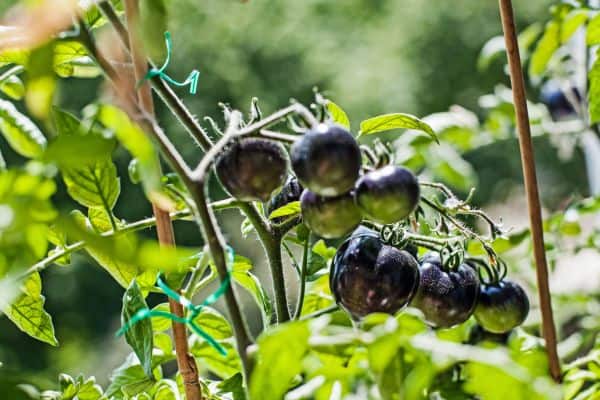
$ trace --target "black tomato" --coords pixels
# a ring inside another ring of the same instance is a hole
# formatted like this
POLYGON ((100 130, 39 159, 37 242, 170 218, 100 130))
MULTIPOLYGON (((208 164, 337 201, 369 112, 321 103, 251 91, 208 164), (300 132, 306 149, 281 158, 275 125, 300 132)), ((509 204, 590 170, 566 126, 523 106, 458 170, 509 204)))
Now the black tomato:
POLYGON ((245 201, 267 201, 275 191, 283 185, 287 176, 288 164, 288 158, 284 147, 277 142, 261 139, 243 139, 232 144, 218 159, 215 167, 216 173, 221 183, 230 194, 237 199, 245 201))
POLYGON ((397 222, 407 217, 416 208, 420 195, 420 191, 417 179, 412 172, 405 168, 397 166, 389 165, 363 175, 356 183, 355 192, 356 203, 364 214, 374 221, 385 224, 389 224, 397 222))
POLYGON ((339 238, 349 233, 358 226, 362 219, 362 215, 354 203, 352 195, 349 193, 334 197, 323 197, 305 189, 300 197, 300 201, 303 221, 313 232, 325 238, 339 238))
MULTIPOLYGON (((294 201, 298 201, 302 193, 303 189, 302 185, 298 182, 297 178, 293 176, 289 176, 281 190, 275 194, 273 196, 270 201, 266 205, 266 214, 269 215, 274 211, 294 201)), ((274 222, 279 222, 283 219, 285 219, 285 216, 280 218, 275 218, 274 222)))
POLYGON ((525 292, 521 286, 509 280, 503 280, 495 284, 485 285, 481 285, 481 287, 478 304, 475 310, 475 317, 478 323, 487 331, 494 333, 506 333, 524 322, 529 312, 529 301, 525 292))
POLYGON ((414 257, 408 253, 385 244, 377 237, 367 232, 350 238, 339 247, 331 264, 330 279, 330 288, 338 304, 344 309, 356 320, 374 312, 380 312, 394 314, 405 307, 415 292, 419 281, 418 263, 414 257))
POLYGON ((341 126, 320 124, 316 129, 308 131, 291 147, 291 159, 294 172, 304 187, 321 196, 336 196, 346 193, 352 189, 359 174, 361 163, 361 152, 358 144, 352 135, 341 126))
POLYGON ((485 330, 478 324, 476 324, 470 329, 468 338, 467 343, 473 345, 477 345, 482 343, 487 342, 494 344, 499 344, 504 345, 508 344, 510 333, 492 333, 485 330))
POLYGON ((412 300, 411 305, 422 311, 428 324, 435 327, 446 328, 465 322, 473 313, 476 306, 480 286, 477 272, 469 264, 462 264, 454 270, 444 270, 439 255, 435 253, 429 253, 424 256, 420 266, 420 283, 417 292, 412 300))

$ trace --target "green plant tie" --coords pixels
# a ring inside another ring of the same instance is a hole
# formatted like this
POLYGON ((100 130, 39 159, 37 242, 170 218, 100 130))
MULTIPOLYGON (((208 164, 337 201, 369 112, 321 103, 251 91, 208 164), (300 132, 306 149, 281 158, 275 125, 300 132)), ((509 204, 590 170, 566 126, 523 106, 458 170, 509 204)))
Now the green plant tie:
POLYGON ((190 73, 185 81, 181 82, 177 81, 172 78, 165 72, 170 62, 171 58, 172 48, 171 35, 169 31, 166 31, 164 35, 167 54, 164 63, 159 69, 153 68, 149 70, 138 86, 139 86, 146 80, 151 79, 156 76, 158 76, 165 81, 176 86, 180 86, 181 87, 189 85, 190 89, 189 90, 190 94, 196 94, 199 76, 200 75, 199 71, 195 69, 190 73))
POLYGON ((190 311, 188 317, 181 317, 169 312, 158 310, 151 310, 147 308, 143 308, 137 311, 131 319, 127 321, 123 327, 117 332, 116 336, 121 336, 127 332, 131 327, 142 320, 154 317, 161 317, 169 319, 175 322, 187 325, 193 332, 204 339, 223 356, 227 355, 226 349, 209 334, 196 324, 194 320, 202 311, 203 308, 214 303, 223 295, 230 285, 231 279, 231 266, 233 265, 234 257, 233 249, 227 245, 228 265, 227 275, 218 288, 199 305, 195 305, 188 299, 182 296, 171 288, 164 282, 159 274, 157 278, 157 284, 164 293, 170 298, 174 300, 190 311))

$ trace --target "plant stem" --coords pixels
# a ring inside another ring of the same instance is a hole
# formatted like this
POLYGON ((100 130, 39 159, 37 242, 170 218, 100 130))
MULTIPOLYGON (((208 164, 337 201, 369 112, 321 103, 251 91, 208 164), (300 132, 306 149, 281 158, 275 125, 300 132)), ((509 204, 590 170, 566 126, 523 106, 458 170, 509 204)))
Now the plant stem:
MULTIPOLYGON (((214 214, 208 205, 207 191, 208 175, 209 169, 217 154, 221 152, 235 133, 241 120, 240 112, 234 112, 231 116, 227 130, 223 136, 204 156, 197 169, 197 177, 192 180, 191 192, 197 207, 199 224, 208 246, 221 281, 228 279, 229 273, 225 251, 225 241, 216 221, 214 214)), ((251 362, 247 354, 247 348, 252 344, 242 312, 231 285, 230 284, 225 292, 225 300, 234 330, 238 352, 243 366, 245 379, 249 380, 252 368, 251 362)))
MULTIPOLYGON (((203 396, 200 388, 198 372, 194 357, 190 354, 186 326, 181 323, 174 321, 172 325, 178 368, 182 379, 187 400, 202 400, 203 396)), ((132 61, 134 66, 134 73, 136 81, 141 82, 147 72, 147 66, 146 57, 143 52, 142 43, 138 36, 139 8, 138 0, 124 0, 125 5, 132 61)), ((154 203, 152 207, 156 220, 156 226, 158 238, 160 245, 167 247, 175 246, 175 240, 172 222, 168 213, 154 203)), ((154 106, 150 86, 144 82, 138 89, 138 100, 140 109, 154 120, 154 106)), ((163 153, 167 153, 170 159, 175 160, 180 169, 179 173, 188 173, 183 167, 185 163, 177 159, 181 155, 173 148, 165 145, 170 143, 163 134, 162 138, 160 132, 156 132, 156 127, 154 132, 162 146, 163 153)), ((171 313, 181 318, 185 318, 185 312, 182 304, 169 297, 168 300, 171 313)))
POLYGON ((277 321, 281 323, 289 320, 290 316, 288 307, 281 251, 282 243, 282 236, 272 231, 268 224, 260 215, 254 206, 248 203, 244 203, 240 207, 255 228, 263 246, 266 254, 271 273, 273 289, 275 296, 275 308, 277 321))
POLYGON ((548 270, 544 245, 543 228, 533 149, 530 130, 524 81, 519 51, 513 8, 511 0, 499 0, 500 12, 508 58, 513 96, 513 100, 515 107, 521 158, 526 191, 528 202, 529 215, 537 277, 537 281, 542 319, 543 333, 546 343, 546 348, 549 361, 550 372, 555 381, 560 382, 561 378, 560 362, 558 358, 556 332, 553 315, 548 278, 548 270))
POLYGON ((294 320, 298 320, 301 314, 305 296, 306 284, 307 269, 308 263, 308 255, 310 240, 310 234, 306 239, 303 248, 303 254, 301 270, 300 277, 300 289, 299 296, 294 315, 294 320))
POLYGON ((301 317, 300 320, 308 320, 313 319, 326 314, 332 313, 338 310, 339 310, 339 306, 336 304, 332 305, 301 317))
MULTIPOLYGON (((199 124, 195 117, 190 113, 181 100, 165 82, 159 76, 155 76, 150 79, 153 88, 172 113, 185 128, 198 145, 205 151, 212 146, 212 142, 204 129, 199 124)), ((126 51, 130 50, 129 40, 127 30, 116 13, 114 9, 108 0, 102 0, 97 3, 99 8, 115 29, 126 51)), ((150 68, 156 67, 148 60, 150 68)))

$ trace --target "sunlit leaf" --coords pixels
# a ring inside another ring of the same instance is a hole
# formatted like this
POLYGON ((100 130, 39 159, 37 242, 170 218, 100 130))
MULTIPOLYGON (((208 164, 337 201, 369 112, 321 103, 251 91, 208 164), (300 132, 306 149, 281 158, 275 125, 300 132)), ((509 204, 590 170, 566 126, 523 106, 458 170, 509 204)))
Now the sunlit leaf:
POLYGON ((250 399, 280 399, 288 389, 293 379, 302 369, 302 359, 308 348, 308 339, 310 332, 306 322, 293 322, 278 326, 263 333, 257 341, 258 347, 256 362, 250 381, 250 399))
POLYGON ((547 23, 543 34, 531 56, 529 68, 529 74, 533 77, 538 77, 543 74, 549 61, 560 46, 561 42, 561 35, 560 22, 556 20, 552 20, 547 23))
POLYGON ((413 115, 401 113, 395 113, 393 114, 387 114, 374 117, 361 122, 359 136, 397 129, 408 129, 421 131, 426 133, 429 137, 437 142, 438 140, 436 135, 432 128, 429 125, 413 115))
POLYGON ((57 346, 58 342, 54 333, 54 328, 51 317, 44 309, 45 298, 41 293, 42 286, 40 277, 38 273, 32 273, 26 280, 21 288, 22 294, 11 304, 7 308, 3 310, 7 317, 20 329, 32 337, 46 343, 57 346))
POLYGON ((350 122, 348 117, 345 111, 338 105, 331 101, 327 101, 327 110, 332 120, 336 123, 346 128, 346 129, 350 129, 350 122))
POLYGON ((114 207, 120 193, 120 182, 117 176, 116 168, 113 162, 108 158, 103 161, 99 161, 93 164, 76 167, 66 167, 62 169, 63 177, 68 192, 72 198, 81 204, 87 207, 101 207, 109 211, 114 207))
POLYGON ((293 201, 286 204, 276 209, 269 215, 269 219, 273 219, 281 217, 287 217, 301 213, 300 205, 300 201, 293 201))
POLYGON ((18 153, 26 157, 36 157, 41 156, 46 146, 47 142, 45 137, 36 125, 28 118, 17 110, 11 102, 0 99, 0 130, 12 148, 18 153))

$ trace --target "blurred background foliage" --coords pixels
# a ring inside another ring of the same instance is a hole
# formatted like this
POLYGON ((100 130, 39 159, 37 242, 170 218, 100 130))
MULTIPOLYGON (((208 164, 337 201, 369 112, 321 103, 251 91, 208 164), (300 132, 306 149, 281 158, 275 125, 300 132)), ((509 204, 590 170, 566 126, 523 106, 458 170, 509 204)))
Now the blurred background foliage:
MULTIPOLYGON (((322 0, 285 1, 251 0, 245 4, 235 1, 170 0, 169 28, 174 41, 174 57, 168 73, 180 80, 196 67, 201 73, 198 94, 191 96, 177 89, 197 117, 209 116, 221 121, 220 101, 246 111, 253 96, 258 96, 263 111, 267 113, 288 103, 290 97, 310 103, 315 85, 328 97, 343 107, 349 115, 354 130, 358 130, 358 121, 370 116, 391 112, 409 112, 419 116, 447 111, 452 104, 461 104, 483 119, 480 97, 493 92, 499 83, 509 85, 501 62, 495 62, 486 70, 477 69, 478 55, 484 43, 501 30, 496 2, 465 0, 427 2, 420 0, 348 0, 341 2, 322 0)), ((124 342, 112 339, 119 324, 122 288, 84 255, 77 255, 72 266, 48 268, 43 274, 48 312, 53 316, 61 348, 51 348, 21 333, 6 318, 0 319, 0 359, 7 367, 0 372, 15 371, 53 382, 59 372, 95 374, 102 383, 127 351, 124 342)), ((499 217, 507 208, 493 208, 509 200, 514 193, 522 200, 521 175, 517 141, 510 129, 510 134, 464 152, 463 156, 470 164, 473 182, 477 185, 475 204, 497 211, 499 217)), ((583 158, 576 149, 571 158, 559 158, 555 147, 546 136, 534 139, 544 206, 549 210, 559 209, 566 197, 588 195, 583 158)), ((150 207, 139 188, 127 179, 128 156, 122 150, 116 157, 123 190, 115 213, 130 220, 150 215, 150 207)), ((77 113, 101 92, 100 79, 61 79, 55 104, 77 113)), ((189 161, 196 160, 200 153, 166 110, 158 104, 161 122, 189 161)), ((515 2, 520 28, 549 17, 548 0, 515 2)), ((178 243, 198 246, 199 239, 195 227, 188 223, 177 223, 178 243)), ((233 240, 239 240, 239 214, 227 213, 224 221, 233 240)), ((261 252, 252 237, 239 248, 242 254, 257 259, 261 252)), ((64 187, 60 187, 54 201, 70 209, 64 187)), ((21 159, 0 142, 8 163, 20 163, 21 159)), ((5 12, 15 3, 10 0, 2 0, 0 11, 5 12)), ((530 99, 538 96, 536 88, 530 88, 530 99)), ((522 202, 511 205, 520 208, 520 218, 524 209, 522 202)), ((469 187, 454 187, 465 194, 469 187)), ((162 31, 151 36, 161 39, 162 31)))

